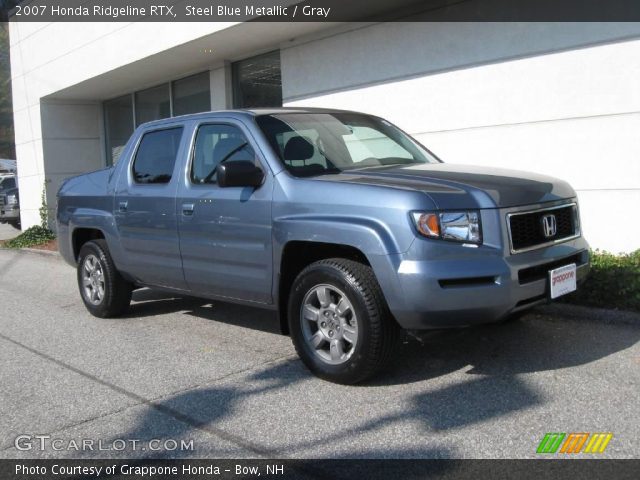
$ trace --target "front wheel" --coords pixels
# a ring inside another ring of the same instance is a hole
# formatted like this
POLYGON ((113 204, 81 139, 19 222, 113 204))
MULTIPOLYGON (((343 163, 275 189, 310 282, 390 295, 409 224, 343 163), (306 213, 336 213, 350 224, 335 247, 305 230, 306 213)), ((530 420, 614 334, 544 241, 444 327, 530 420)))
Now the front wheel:
POLYGON ((104 318, 118 316, 126 311, 130 303, 132 292, 132 285, 124 279, 116 269, 105 241, 100 239, 86 242, 80 250, 77 272, 78 285, 83 302, 90 313, 97 317, 104 318))
POLYGON ((372 376, 389 360, 398 337, 399 328, 389 312, 377 281, 372 270, 369 266, 350 260, 336 258, 315 262, 304 269, 294 281, 289 300, 288 317, 292 340, 298 354, 307 367, 317 376, 336 383, 355 384, 372 376))

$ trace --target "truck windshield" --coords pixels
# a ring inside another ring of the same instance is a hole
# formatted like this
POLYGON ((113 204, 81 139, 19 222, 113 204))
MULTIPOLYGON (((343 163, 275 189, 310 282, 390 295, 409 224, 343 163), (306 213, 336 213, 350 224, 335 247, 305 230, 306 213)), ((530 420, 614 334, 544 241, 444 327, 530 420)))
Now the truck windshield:
POLYGON ((405 134, 386 121, 379 118, 361 114, 349 113, 283 113, 258 116, 256 122, 289 172, 296 176, 313 176, 371 167, 440 162, 435 157, 405 134))

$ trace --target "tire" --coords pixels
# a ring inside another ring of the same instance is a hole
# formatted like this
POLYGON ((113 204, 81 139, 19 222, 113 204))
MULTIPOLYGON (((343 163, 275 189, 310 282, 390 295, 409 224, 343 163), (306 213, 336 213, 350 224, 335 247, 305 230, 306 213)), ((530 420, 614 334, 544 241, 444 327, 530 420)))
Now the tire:
POLYGON ((308 369, 320 378, 340 384, 356 384, 374 375, 391 357, 398 339, 400 328, 390 314, 379 285, 371 268, 358 262, 339 258, 317 261, 304 269, 293 282, 288 305, 288 320, 293 344, 299 356, 308 369))
POLYGON ((18 230, 20 230, 20 221, 12 221, 8 222, 12 227, 18 230))
POLYGON ((93 315, 100 318, 106 318, 118 316, 127 310, 130 303, 132 292, 132 285, 123 278, 117 270, 111 257, 105 240, 97 239, 86 243, 81 247, 77 270, 78 285, 81 297, 88 311, 93 315))

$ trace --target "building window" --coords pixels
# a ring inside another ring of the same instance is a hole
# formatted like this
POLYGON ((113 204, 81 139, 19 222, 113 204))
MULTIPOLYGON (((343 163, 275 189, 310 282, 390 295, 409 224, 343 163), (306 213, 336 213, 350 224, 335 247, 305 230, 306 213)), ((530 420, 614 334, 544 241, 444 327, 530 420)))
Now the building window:
POLYGON ((172 103, 173 109, 172 116, 182 115, 207 111, 211 110, 210 83, 210 79, 209 72, 203 72, 203 73, 195 75, 179 80, 173 82, 172 87, 173 102, 172 103))
POLYGON ((135 108, 136 126, 149 121, 171 117, 170 93, 169 84, 165 84, 135 93, 135 108))
POLYGON ((153 184, 169 183, 172 177, 183 129, 182 127, 177 127, 149 132, 143 136, 135 156, 133 167, 133 175, 136 183, 153 184))
POLYGON ((233 90, 234 108, 269 107, 277 107, 282 106, 282 85, 281 74, 280 51, 276 51, 239 61, 232 64, 233 90))
POLYGON ((132 95, 127 95, 108 101, 104 103, 105 132, 107 151, 107 164, 115 164, 120 156, 125 145, 134 129, 133 124, 133 112, 132 95))
POLYGON ((211 110, 209 71, 140 91, 104 102, 105 135, 107 154, 107 165, 114 165, 120 156, 126 143, 136 127, 145 122, 174 116, 211 110))

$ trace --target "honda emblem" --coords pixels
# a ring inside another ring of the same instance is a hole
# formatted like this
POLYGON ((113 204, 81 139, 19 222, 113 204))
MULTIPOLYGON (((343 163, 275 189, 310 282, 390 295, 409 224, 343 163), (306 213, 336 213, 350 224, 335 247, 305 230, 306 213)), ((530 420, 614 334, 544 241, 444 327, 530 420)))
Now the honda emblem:
POLYGON ((557 227, 556 218, 554 214, 550 214, 542 216, 542 226, 544 235, 547 239, 555 236, 557 232, 557 227))

